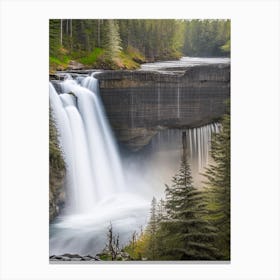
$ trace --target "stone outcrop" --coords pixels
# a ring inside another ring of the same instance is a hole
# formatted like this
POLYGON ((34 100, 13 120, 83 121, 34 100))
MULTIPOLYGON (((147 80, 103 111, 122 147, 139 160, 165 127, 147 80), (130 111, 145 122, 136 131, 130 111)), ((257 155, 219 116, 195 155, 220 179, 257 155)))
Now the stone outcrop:
MULTIPOLYGON (((106 261, 112 261, 111 256, 109 253, 102 252, 104 253, 96 254, 95 256, 91 255, 87 255, 83 256, 78 254, 68 254, 68 253, 61 255, 53 255, 49 257, 50 262, 87 262, 106 261)), ((116 256, 115 262, 116 261, 128 261, 133 260, 127 252, 121 251, 116 256)))
POLYGON ((65 178, 65 170, 63 169, 60 170, 57 168, 50 167, 49 176, 49 183, 50 187, 49 192, 49 220, 52 221, 59 214, 63 207, 64 206, 65 198, 64 182, 65 178))
POLYGON ((83 64, 73 60, 71 60, 68 65, 67 69, 70 70, 80 70, 85 68, 85 64, 84 66, 83 64))
POLYGON ((50 262, 65 262, 74 261, 91 262, 100 261, 100 259, 98 256, 94 256, 90 255, 82 256, 78 254, 66 254, 68 253, 61 255, 53 255, 49 257, 50 262))
POLYGON ((138 149, 147 144, 157 131, 164 128, 181 128, 198 127, 212 122, 219 119, 225 113, 225 102, 230 96, 230 64, 213 64, 211 65, 201 65, 169 71, 145 71, 105 71, 94 75, 99 81, 101 96, 110 122, 119 140, 133 149, 138 149))

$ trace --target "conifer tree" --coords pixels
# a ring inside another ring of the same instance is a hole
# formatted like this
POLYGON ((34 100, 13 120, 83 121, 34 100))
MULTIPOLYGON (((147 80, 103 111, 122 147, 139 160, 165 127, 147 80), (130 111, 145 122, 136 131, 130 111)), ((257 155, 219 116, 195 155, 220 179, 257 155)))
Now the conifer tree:
POLYGON ((157 248, 157 238, 156 236, 158 228, 156 208, 157 206, 157 202, 155 197, 153 197, 151 204, 150 217, 149 224, 148 222, 147 230, 149 237, 149 242, 148 250, 147 254, 149 259, 154 260, 156 259, 157 252, 156 254, 157 248))
POLYGON ((156 207, 156 211, 157 215, 156 214, 157 220, 157 224, 158 224, 164 219, 166 215, 165 206, 165 201, 162 199, 160 199, 156 207))
POLYGON ((164 233, 165 244, 164 244, 166 256, 170 259, 189 260, 213 260, 217 258, 218 252, 213 244, 214 238, 216 235, 216 229, 212 226, 203 218, 203 214, 205 214, 205 209, 204 194, 200 191, 194 188, 189 164, 186 155, 186 150, 184 150, 179 171, 173 178, 171 186, 166 186, 166 206, 167 216, 161 224, 161 229, 164 233))
POLYGON ((113 19, 109 19, 108 21, 107 19, 106 31, 105 48, 106 52, 106 56, 111 60, 117 57, 121 49, 121 39, 120 39, 118 23, 114 20, 113 19))
POLYGON ((60 44, 60 20, 50 20, 49 23, 49 52, 50 56, 56 55, 58 48, 59 50, 60 44))
POLYGON ((222 124, 222 128, 220 133, 214 135, 212 139, 211 155, 214 161, 205 172, 205 177, 207 178, 206 185, 206 190, 208 199, 207 204, 208 213, 207 218, 211 221, 213 225, 219 229, 219 233, 216 240, 217 245, 219 249, 223 254, 223 259, 230 260, 230 125, 229 104, 228 107, 228 113, 223 117, 222 124))

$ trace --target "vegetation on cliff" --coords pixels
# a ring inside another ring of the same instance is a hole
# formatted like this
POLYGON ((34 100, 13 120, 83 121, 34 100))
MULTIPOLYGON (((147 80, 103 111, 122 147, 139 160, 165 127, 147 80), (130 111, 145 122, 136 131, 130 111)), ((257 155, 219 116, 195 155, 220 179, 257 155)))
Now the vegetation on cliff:
POLYGON ((60 209, 64 202, 64 194, 65 196, 63 185, 64 185, 65 171, 65 165, 60 148, 58 142, 57 137, 58 137, 56 128, 54 122, 52 118, 51 113, 49 113, 49 187, 50 185, 49 192, 49 217, 51 222, 58 214, 60 209))
POLYGON ((50 57, 49 61, 51 71, 66 69, 74 61, 82 63, 84 68, 123 69, 137 69, 141 63, 162 60, 179 59, 182 55, 191 56, 228 56, 230 51, 230 20, 182 20, 160 19, 156 20, 140 19, 123 19, 119 20, 107 19, 82 20, 60 19, 52 19, 49 23, 50 57))

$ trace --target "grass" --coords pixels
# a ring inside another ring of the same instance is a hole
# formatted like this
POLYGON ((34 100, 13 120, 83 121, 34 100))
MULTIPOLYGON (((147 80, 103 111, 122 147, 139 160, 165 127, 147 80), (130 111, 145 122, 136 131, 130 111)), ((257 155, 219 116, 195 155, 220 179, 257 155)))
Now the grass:
POLYGON ((96 64, 96 61, 97 63, 99 57, 104 53, 104 50, 100 48, 95 48, 91 53, 83 57, 78 59, 79 62, 85 65, 87 65, 91 66, 95 64, 96 64))
POLYGON ((54 73, 57 70, 62 70, 66 69, 70 60, 70 57, 66 55, 64 55, 59 58, 54 56, 50 56, 49 59, 49 65, 50 73, 54 73))
POLYGON ((82 51, 70 52, 65 49, 59 49, 56 55, 49 56, 50 74, 54 73, 58 70, 66 70, 71 59, 81 63, 87 67, 95 68, 110 69, 135 69, 139 68, 141 63, 145 62, 145 58, 141 52, 138 49, 128 46, 129 47, 122 51, 116 57, 112 59, 108 59, 103 48, 95 48, 91 53, 82 51))

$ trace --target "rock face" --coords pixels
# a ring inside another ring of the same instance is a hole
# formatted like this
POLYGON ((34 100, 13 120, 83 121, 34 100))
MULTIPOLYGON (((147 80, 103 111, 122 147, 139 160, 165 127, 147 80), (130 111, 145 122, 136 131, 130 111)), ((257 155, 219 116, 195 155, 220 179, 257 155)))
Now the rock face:
POLYGON ((198 127, 212 122, 220 118, 225 113, 225 102, 230 96, 230 64, 213 64, 211 65, 200 65, 182 69, 170 69, 173 71, 107 71, 96 74, 95 76, 99 81, 101 97, 102 97, 108 118, 119 140, 133 149, 138 149, 147 144, 153 135, 159 130, 163 128, 198 127))
POLYGON ((50 167, 49 176, 49 182, 50 186, 49 193, 49 218, 50 222, 59 214, 64 205, 65 199, 64 181, 65 179, 65 170, 59 170, 56 168, 50 167))
POLYGON ((65 191, 64 187, 66 170, 65 169, 65 165, 63 157, 57 141, 57 131, 53 120, 50 113, 49 115, 50 116, 49 121, 49 220, 52 221, 60 212, 64 205, 65 197, 65 191))
POLYGON ((96 256, 93 256, 89 255, 83 256, 76 254, 66 254, 68 253, 61 255, 53 255, 49 257, 49 260, 52 262, 59 262, 80 261, 85 262, 83 261, 91 262, 100 261, 100 258, 96 256))
MULTIPOLYGON (((112 261, 111 256, 108 252, 107 254, 103 252, 94 256, 90 255, 82 256, 78 254, 68 254, 68 253, 61 255, 53 255, 49 257, 49 261, 52 262, 87 262, 106 261, 112 261)), ((128 261, 132 260, 127 252, 122 251, 117 254, 115 261, 128 261)))
POLYGON ((68 65, 67 69, 70 70, 77 70, 84 69, 85 67, 84 65, 76 61, 71 60, 68 65))

